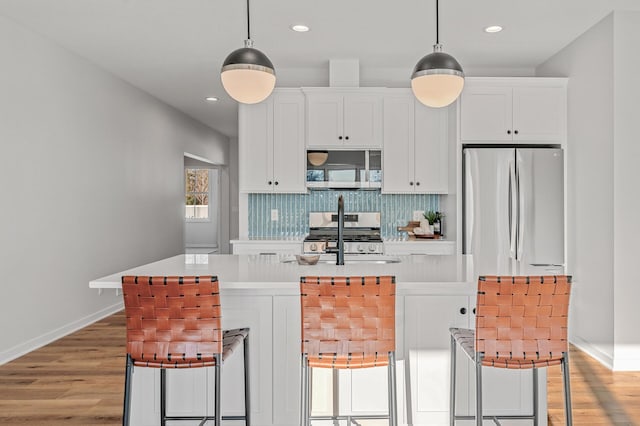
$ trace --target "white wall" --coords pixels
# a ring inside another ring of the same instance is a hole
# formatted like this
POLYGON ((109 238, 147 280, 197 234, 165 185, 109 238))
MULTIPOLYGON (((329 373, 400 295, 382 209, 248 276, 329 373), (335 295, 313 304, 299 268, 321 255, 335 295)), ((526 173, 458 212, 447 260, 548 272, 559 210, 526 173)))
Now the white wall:
POLYGON ((640 45, 640 12, 614 12, 614 114, 615 118, 613 160, 613 217, 615 290, 614 295, 615 353, 614 370, 640 370, 640 333, 638 329, 638 304, 640 300, 640 284, 637 269, 640 253, 640 191, 638 187, 640 180, 640 147, 638 127, 638 104, 640 100, 640 82, 638 76, 640 69, 640 55, 637 50, 640 45))
POLYGON ((640 335, 637 328, 637 304, 640 294, 635 268, 638 261, 640 229, 637 213, 640 209, 640 197, 637 184, 640 180, 640 149, 637 139, 637 104, 640 97, 640 83, 637 77, 640 65, 637 47, 640 43, 640 13, 615 11, 537 69, 539 75, 564 75, 570 77, 568 94, 569 126, 568 169, 569 177, 568 234, 569 270, 575 277, 571 324, 573 341, 607 365, 617 370, 640 370, 640 335))
POLYGON ((567 232, 568 272, 574 276, 571 312, 571 340, 581 346, 587 346, 590 353, 610 366, 613 359, 614 316, 613 285, 613 223, 611 215, 613 198, 613 16, 609 15, 537 69, 537 76, 569 76, 568 96, 567 190, 568 194, 567 217, 567 232))
POLYGON ((0 212, 0 262, 2 274, 2 296, 0 300, 0 363, 17 356, 111 311, 119 306, 122 299, 110 291, 101 295, 87 287, 89 280, 137 265, 180 253, 183 249, 183 153, 189 152, 219 164, 228 162, 228 139, 55 44, 0 17, 0 55, 2 59, 0 91, 0 182, 2 201, 0 212), (39 208, 20 209, 16 207, 34 204, 39 208))
POLYGON ((229 167, 230 215, 229 235, 231 240, 239 238, 239 181, 239 147, 237 138, 231 138, 229 145, 229 167))

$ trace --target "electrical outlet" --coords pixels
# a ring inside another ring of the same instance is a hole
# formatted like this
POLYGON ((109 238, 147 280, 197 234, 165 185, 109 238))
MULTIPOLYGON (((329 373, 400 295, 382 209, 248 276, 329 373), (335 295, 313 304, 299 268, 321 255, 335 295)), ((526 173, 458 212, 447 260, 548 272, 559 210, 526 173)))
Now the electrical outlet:
POLYGON ((278 221, 279 219, 279 213, 278 209, 272 209, 271 212, 271 221, 278 221))
POLYGON ((423 213, 425 212, 421 211, 413 211, 413 215, 412 220, 415 221, 419 221, 424 218, 423 213))

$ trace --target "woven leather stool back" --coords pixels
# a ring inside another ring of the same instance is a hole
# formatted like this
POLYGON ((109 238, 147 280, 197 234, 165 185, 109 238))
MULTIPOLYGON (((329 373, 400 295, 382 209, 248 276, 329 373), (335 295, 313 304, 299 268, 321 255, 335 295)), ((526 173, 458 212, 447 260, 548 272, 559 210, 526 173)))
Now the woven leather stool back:
POLYGON ((300 282, 302 323, 302 353, 307 353, 310 367, 341 368, 361 368, 387 365, 389 352, 395 352, 395 276, 367 276, 365 277, 302 277, 300 282))
POLYGON ((567 333, 567 325, 571 278, 567 276, 503 276, 488 276, 479 278, 477 303, 475 348, 477 353, 484 353, 483 365, 507 368, 528 368, 560 364, 564 352, 568 352, 567 333))
POLYGON ((123 276, 122 281, 127 327, 127 352, 131 357, 135 365, 161 368, 200 367, 216 365, 214 355, 222 353, 221 313, 218 281, 216 276, 186 277, 161 277, 123 276))

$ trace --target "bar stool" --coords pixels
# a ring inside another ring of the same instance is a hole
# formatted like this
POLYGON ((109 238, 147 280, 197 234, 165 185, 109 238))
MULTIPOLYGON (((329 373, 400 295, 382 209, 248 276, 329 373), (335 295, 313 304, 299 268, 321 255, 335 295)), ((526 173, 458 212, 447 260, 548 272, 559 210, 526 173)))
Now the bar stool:
POLYGON ((534 425, 538 425, 538 369, 561 364, 564 386, 566 425, 572 425, 567 327, 569 300, 571 285, 571 276, 556 276, 479 276, 475 330, 451 328, 451 374, 450 425, 454 425, 456 420, 466 420, 475 419, 478 426, 482 425, 483 419, 490 419, 499 425, 498 419, 532 419, 534 425), (533 370, 533 415, 483 416, 482 405, 482 366, 487 367, 533 370), (476 416, 459 416, 455 414, 456 348, 458 344, 475 364, 476 388, 476 416))
POLYGON ((165 426, 168 420, 202 420, 201 425, 212 419, 216 426, 220 426, 222 420, 244 420, 246 425, 250 425, 248 338, 250 329, 246 328, 222 331, 221 326, 221 310, 218 279, 214 276, 155 277, 141 276, 122 276, 122 285, 127 325, 127 354, 123 422, 124 426, 130 425, 132 375, 134 367, 148 367, 160 369, 160 425, 165 426), (215 416, 166 416, 166 368, 194 368, 215 367, 215 416), (226 358, 243 343, 244 349, 244 380, 245 416, 222 416, 220 403, 221 389, 221 369, 226 358))
POLYGON ((395 365, 395 276, 367 277, 301 277, 300 282, 302 322, 301 333, 302 346, 301 397, 301 425, 309 426, 312 420, 346 420, 349 425, 353 419, 389 419, 389 425, 397 426, 396 378, 395 365), (311 368, 351 369, 375 367, 388 365, 388 397, 389 411, 388 415, 353 416, 311 416, 310 397, 311 390, 310 375, 311 368))

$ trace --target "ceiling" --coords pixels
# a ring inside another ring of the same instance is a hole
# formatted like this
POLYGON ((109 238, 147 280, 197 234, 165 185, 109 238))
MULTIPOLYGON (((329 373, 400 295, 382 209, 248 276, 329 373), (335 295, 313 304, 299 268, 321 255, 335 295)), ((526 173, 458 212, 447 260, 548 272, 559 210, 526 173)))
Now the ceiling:
MULTIPOLYGON (((242 46, 246 35, 246 2, 242 0, 0 0, 0 14, 50 39, 213 128, 231 137, 237 136, 237 104, 226 95, 220 83, 219 71, 226 56, 233 50, 242 46), (206 96, 216 96, 221 99, 213 104, 203 101, 206 96)), ((328 86, 328 62, 335 58, 354 58, 360 60, 360 86, 409 87, 409 77, 415 63, 432 49, 435 39, 435 0, 251 0, 251 23, 254 46, 268 55, 277 70, 277 87, 328 86), (288 28, 295 23, 304 23, 312 28, 308 33, 295 33, 288 28)), ((573 40, 613 10, 640 10, 638 0, 442 0, 440 4, 440 38, 446 52, 455 56, 469 75, 532 75, 534 68, 573 40), (482 29, 489 25, 501 25, 505 29, 499 34, 486 34, 482 29)))

